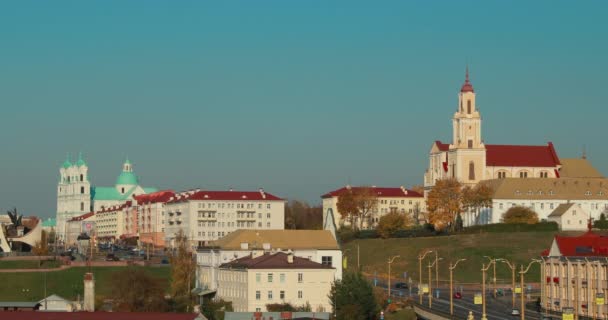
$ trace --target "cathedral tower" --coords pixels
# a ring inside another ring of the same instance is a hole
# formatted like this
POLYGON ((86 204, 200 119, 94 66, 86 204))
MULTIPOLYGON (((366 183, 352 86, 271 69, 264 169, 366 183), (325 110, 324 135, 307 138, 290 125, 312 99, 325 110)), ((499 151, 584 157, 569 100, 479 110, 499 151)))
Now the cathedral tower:
POLYGON ((88 173, 88 167, 80 152, 76 163, 72 163, 69 153, 60 170, 60 176, 57 188, 57 232, 60 237, 64 239, 66 226, 65 222, 73 217, 87 213, 91 211, 91 188, 88 173))
POLYGON ((448 176, 457 179, 466 185, 473 185, 480 181, 485 179, 486 163, 486 152, 481 133, 481 124, 482 120, 476 104, 476 95, 473 86, 470 81, 468 68, 467 68, 464 82, 458 96, 458 108, 453 117, 453 138, 452 143, 449 148, 448 158, 448 176))

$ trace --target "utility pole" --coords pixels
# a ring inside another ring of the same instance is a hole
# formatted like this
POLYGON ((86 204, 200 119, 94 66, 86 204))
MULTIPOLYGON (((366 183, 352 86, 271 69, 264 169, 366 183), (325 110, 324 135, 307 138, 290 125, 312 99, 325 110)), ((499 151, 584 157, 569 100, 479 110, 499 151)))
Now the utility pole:
POLYGON ((449 291, 450 297, 450 315, 453 316, 453 270, 455 269, 459 262, 464 261, 467 259, 458 259, 455 264, 450 263, 449 269, 450 279, 450 293, 449 291))
POLYGON ((395 259, 400 257, 399 254, 388 259, 388 296, 389 302, 391 299, 391 265, 395 259))
POLYGON ((542 265, 541 261, 536 259, 533 259, 529 264, 525 270, 524 269, 523 265, 520 265, 520 283, 522 291, 521 296, 521 310, 520 314, 521 316, 521 320, 525 320, 525 305, 524 276, 529 270, 533 263, 538 263, 542 265))
POLYGON ((420 254, 418 258, 419 262, 419 286, 418 290, 419 300, 419 304, 422 304, 422 294, 423 296, 422 289, 422 261, 426 256, 428 254, 434 251, 431 250, 424 253, 425 254, 420 254))

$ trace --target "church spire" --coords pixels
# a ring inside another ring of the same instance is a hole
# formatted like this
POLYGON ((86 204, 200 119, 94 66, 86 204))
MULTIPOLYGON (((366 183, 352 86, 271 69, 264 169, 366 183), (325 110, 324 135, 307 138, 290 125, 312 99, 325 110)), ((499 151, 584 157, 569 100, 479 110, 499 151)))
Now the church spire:
POLYGON ((466 68, 465 78, 465 82, 462 86, 461 88, 461 92, 474 92, 474 90, 472 84, 471 85, 469 75, 469 71, 468 64, 466 68))

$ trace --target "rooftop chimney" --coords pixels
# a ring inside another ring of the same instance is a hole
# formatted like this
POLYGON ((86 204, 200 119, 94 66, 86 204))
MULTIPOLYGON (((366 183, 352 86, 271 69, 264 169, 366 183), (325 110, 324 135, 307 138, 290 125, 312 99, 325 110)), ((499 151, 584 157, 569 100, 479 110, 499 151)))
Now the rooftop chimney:
POLYGON ((287 255, 287 261, 289 264, 293 264, 294 262, 294 256, 292 252, 288 252, 287 255))
POLYGON ((95 285, 93 273, 85 273, 84 278, 84 297, 83 310, 89 312, 95 312, 95 285))
POLYGON ((267 198, 266 197, 265 193, 263 188, 259 188, 259 191, 263 199, 267 198))

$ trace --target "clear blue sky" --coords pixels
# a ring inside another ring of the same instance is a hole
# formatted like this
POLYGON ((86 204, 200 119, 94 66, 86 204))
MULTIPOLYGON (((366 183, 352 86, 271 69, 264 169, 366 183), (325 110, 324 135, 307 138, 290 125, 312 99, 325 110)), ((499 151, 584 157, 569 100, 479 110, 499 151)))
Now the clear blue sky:
POLYGON ((0 209, 17 206, 25 213, 46 217, 54 215, 58 169, 68 152, 83 151, 89 164, 91 180, 98 186, 112 186, 127 154, 144 185, 163 188, 256 189, 260 187, 280 196, 318 202, 320 194, 348 183, 392 186, 421 184, 432 140, 451 138, 451 119, 468 62, 483 118, 484 141, 497 144, 542 144, 553 141, 561 158, 579 156, 584 143, 593 162, 604 174, 608 174, 608 159, 605 130, 608 102, 608 1, 122 1, 110 1, 7 1, 0 3, 0 145, 0 209))

